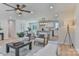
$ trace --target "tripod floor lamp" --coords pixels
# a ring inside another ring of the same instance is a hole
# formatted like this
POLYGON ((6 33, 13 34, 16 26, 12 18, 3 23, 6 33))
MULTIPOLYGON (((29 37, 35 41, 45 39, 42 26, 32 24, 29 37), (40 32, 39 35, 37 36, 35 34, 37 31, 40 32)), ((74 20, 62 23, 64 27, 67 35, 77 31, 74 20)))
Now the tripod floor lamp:
POLYGON ((69 43, 70 47, 74 47, 73 44, 72 39, 70 33, 70 28, 68 23, 67 25, 67 29, 64 41, 65 44, 67 39, 69 41, 69 43), (67 37, 68 37, 69 38, 67 38, 67 37))

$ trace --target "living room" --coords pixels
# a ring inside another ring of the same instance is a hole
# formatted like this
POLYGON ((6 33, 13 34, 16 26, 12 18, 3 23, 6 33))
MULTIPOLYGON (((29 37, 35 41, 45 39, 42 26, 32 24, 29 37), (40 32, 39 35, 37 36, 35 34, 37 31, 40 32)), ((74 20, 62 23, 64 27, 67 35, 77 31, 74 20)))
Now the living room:
POLYGON ((57 3, 1 3, 0 6, 1 10, 0 8, 0 30, 1 34, 0 45, 0 54, 3 56, 55 56, 62 55, 60 56, 65 55, 79 55, 78 53, 79 49, 78 42, 79 44, 78 36, 79 32, 78 27, 79 23, 77 22, 79 22, 78 18, 79 18, 78 16, 79 4, 76 4, 72 3, 74 4, 69 3, 65 4, 66 3, 61 4, 57 3), (64 49, 64 48, 68 47, 69 49, 68 48, 68 53, 65 52, 64 49), (65 47, 65 42, 68 45, 65 47), (60 49, 62 48, 63 50, 61 52, 60 49), (75 48, 70 48, 71 47, 69 46, 71 46, 75 48), (63 46, 64 44, 64 47, 63 49, 62 46, 63 48, 62 44, 63 46), (28 48, 29 45, 29 50, 28 48), (59 46, 59 50, 58 48, 59 46), (53 48, 53 52, 52 50, 53 48), (12 44, 14 45, 11 45, 12 44))

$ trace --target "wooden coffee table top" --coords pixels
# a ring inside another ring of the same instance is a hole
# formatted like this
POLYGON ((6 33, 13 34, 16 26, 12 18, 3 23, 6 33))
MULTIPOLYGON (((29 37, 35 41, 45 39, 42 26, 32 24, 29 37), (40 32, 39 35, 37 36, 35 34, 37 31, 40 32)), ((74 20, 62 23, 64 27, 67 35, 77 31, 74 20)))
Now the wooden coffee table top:
POLYGON ((24 46, 28 45, 33 42, 30 41, 24 42, 19 41, 21 42, 13 42, 6 44, 9 46, 13 48, 20 48, 24 46), (14 43, 16 44, 18 45, 14 45, 14 43))

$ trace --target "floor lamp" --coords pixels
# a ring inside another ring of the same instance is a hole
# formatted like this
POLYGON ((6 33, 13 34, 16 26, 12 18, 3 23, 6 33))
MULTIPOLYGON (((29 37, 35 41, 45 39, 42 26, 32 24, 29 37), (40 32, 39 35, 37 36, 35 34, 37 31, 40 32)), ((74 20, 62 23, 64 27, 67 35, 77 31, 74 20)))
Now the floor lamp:
POLYGON ((66 41, 67 39, 68 41, 67 36, 69 37, 69 41, 70 47, 74 47, 73 44, 72 39, 70 33, 70 28, 68 23, 67 25, 67 29, 65 37, 64 44, 66 41))

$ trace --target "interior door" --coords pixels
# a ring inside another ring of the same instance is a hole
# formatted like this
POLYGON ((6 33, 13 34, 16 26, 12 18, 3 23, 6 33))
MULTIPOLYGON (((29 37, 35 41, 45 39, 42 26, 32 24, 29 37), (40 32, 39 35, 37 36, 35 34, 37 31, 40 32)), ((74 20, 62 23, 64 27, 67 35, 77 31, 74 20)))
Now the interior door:
POLYGON ((15 20, 8 20, 8 37, 11 38, 15 38, 16 35, 15 32, 16 34, 15 29, 15 20))

